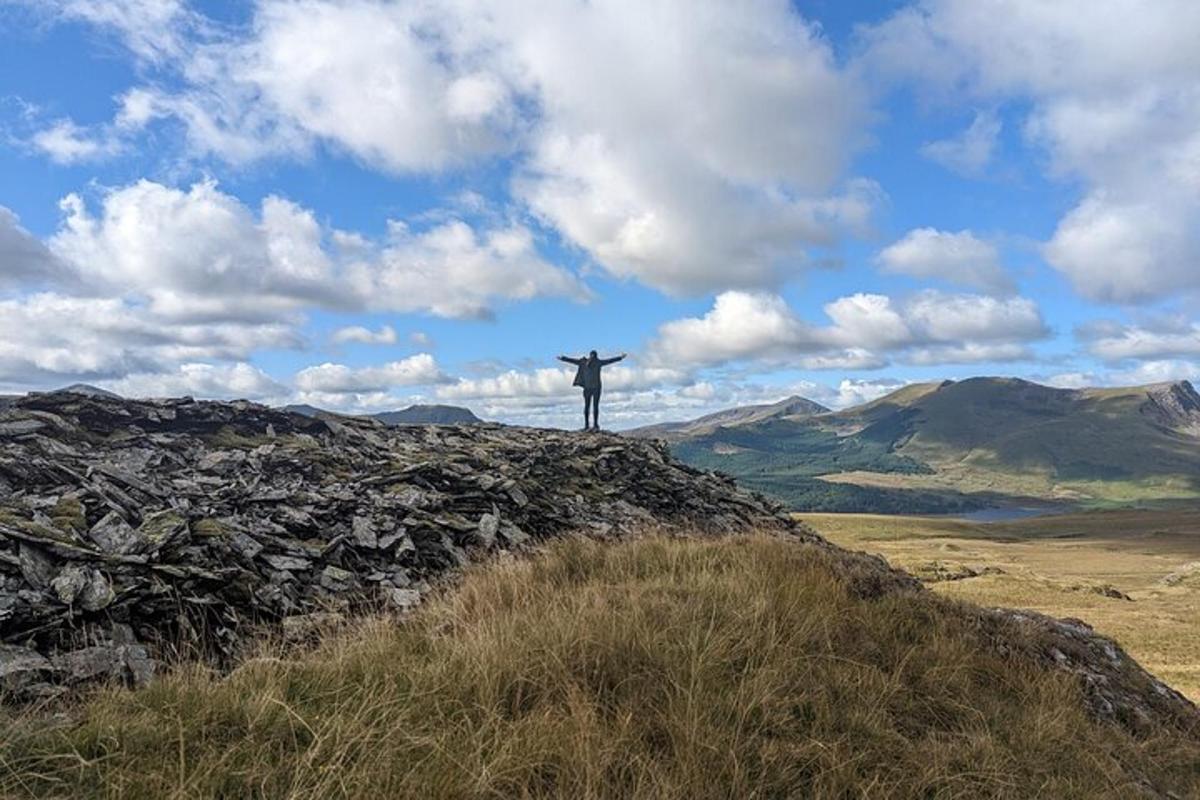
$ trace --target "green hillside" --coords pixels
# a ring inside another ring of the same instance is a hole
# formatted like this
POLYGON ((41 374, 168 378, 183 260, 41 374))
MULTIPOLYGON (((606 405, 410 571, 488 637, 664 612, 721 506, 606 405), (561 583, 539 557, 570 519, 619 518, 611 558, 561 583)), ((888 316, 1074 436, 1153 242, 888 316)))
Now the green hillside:
POLYGON ((1186 382, 1114 389, 1063 390, 1016 379, 977 378, 962 381, 912 385, 865 405, 838 412, 805 416, 777 416, 717 427, 682 438, 672 446, 680 458, 696 466, 726 472, 751 487, 774 494, 800 509, 931 513, 962 510, 1012 502, 1049 502, 1085 505, 1113 505, 1200 497, 1200 395, 1186 382))

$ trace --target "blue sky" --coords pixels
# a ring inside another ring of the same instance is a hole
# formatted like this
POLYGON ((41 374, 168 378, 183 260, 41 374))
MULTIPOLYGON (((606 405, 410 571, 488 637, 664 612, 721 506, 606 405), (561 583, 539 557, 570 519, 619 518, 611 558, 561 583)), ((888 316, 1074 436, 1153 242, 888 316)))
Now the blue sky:
POLYGON ((432 401, 467 405, 489 419, 573 426, 580 403, 556 354, 628 352, 629 360, 606 371, 604 423, 620 428, 800 393, 835 407, 868 400, 910 381, 1009 374, 1069 387, 1196 378, 1200 367, 1200 5, 1182 0, 920 0, 916 2, 537 0, 260 0, 244 3, 173 0, 0 0, 0 391, 29 391, 83 380, 131 395, 195 394, 368 411, 432 401))

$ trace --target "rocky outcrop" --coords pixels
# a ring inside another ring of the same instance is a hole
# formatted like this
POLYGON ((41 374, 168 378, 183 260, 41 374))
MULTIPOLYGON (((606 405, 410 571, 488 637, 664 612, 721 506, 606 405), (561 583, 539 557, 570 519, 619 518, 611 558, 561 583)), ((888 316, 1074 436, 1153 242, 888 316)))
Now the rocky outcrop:
POLYGON ((244 402, 132 401, 91 394, 53 393, 18 398, 0 416, 0 687, 30 695, 103 674, 142 681, 162 655, 181 651, 224 662, 235 656, 250 627, 336 607, 381 604, 410 608, 439 576, 487 554, 574 532, 606 537, 658 526, 711 532, 776 528, 815 540, 771 502, 737 489, 730 480, 690 469, 669 458, 658 445, 615 436, 483 425, 393 428, 368 419, 303 417, 244 402))
POLYGON ((1195 436, 1200 436, 1200 395, 1189 381, 1180 381, 1172 383, 1156 385, 1147 389, 1147 400, 1141 409, 1142 413, 1154 420, 1157 424, 1195 436))
POLYGON ((1146 671, 1114 641, 1097 633, 1085 622, 1075 619, 1057 619, 1030 611, 997 608, 982 610, 981 621, 994 649, 1004 655, 1070 674, 1078 680, 1090 713, 1096 718, 1117 724, 1137 734, 1149 734, 1162 727, 1170 727, 1200 737, 1200 713, 1191 701, 1146 671))

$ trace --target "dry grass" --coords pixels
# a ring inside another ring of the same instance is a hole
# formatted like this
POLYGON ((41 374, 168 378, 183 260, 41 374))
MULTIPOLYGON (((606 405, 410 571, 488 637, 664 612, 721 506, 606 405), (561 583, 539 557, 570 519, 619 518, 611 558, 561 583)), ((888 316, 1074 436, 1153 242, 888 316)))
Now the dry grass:
POLYGON ((647 539, 607 546, 578 540, 559 543, 534 560, 488 565, 405 621, 374 619, 332 637, 311 653, 263 655, 223 679, 199 668, 181 669, 139 692, 104 690, 75 711, 70 723, 35 717, 5 721, 0 731, 0 794, 6 797, 585 798, 1125 798, 1141 778, 1185 796, 1200 795, 1200 744, 1166 731, 1140 739, 1085 717, 1077 687, 1063 676, 1003 660, 979 643, 970 608, 932 595, 862 599, 850 575, 818 549, 763 536, 714 541, 647 539))
POLYGON ((1142 665, 1196 701, 1200 699, 1200 510, 1146 510, 1125 510, 1043 517, 1012 522, 983 524, 945 518, 895 517, 873 515, 806 514, 802 517, 837 545, 881 554, 892 563, 915 572, 935 561, 951 567, 958 565, 999 567, 1004 573, 930 585, 939 594, 984 605, 1028 608, 1059 617, 1078 617, 1119 642, 1142 665), (1133 602, 1100 594, 1103 587, 1112 587, 1129 596, 1133 602))

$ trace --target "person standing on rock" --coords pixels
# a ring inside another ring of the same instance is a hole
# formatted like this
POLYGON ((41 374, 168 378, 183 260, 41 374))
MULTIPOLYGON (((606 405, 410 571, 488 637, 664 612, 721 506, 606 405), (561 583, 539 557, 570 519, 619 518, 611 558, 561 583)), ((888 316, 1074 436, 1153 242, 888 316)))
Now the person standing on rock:
POLYGON ((574 386, 582 387, 584 399, 584 412, 585 424, 583 430, 600 430, 599 421, 599 403, 602 385, 601 380, 601 367, 623 360, 627 356, 624 353, 616 357, 604 359, 598 357, 597 351, 592 350, 586 358, 572 358, 561 354, 557 359, 577 366, 577 371, 573 382, 574 386), (589 418, 593 424, 589 426, 589 418))

